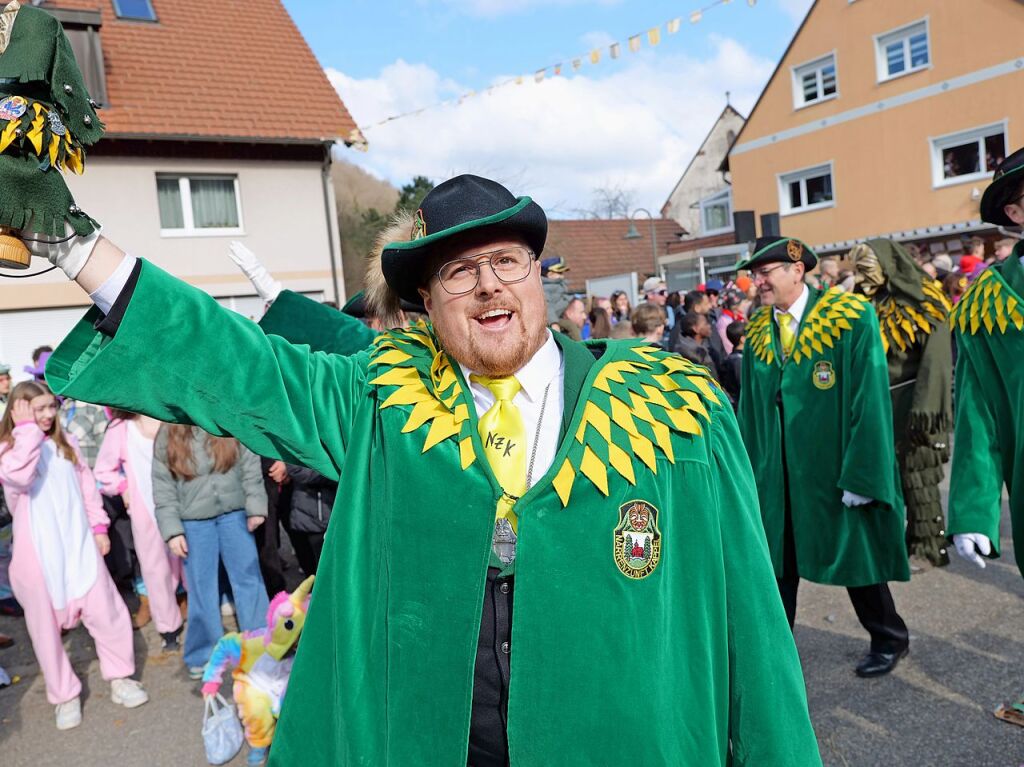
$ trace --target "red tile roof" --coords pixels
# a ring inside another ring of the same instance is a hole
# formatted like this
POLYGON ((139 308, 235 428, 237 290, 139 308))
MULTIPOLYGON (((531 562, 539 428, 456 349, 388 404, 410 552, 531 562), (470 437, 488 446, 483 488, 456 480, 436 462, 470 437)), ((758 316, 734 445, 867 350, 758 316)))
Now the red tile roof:
POLYGON ((48 0, 42 8, 95 11, 102 13, 100 37, 103 46, 109 105, 100 113, 109 135, 302 141, 342 139, 349 143, 359 137, 358 128, 280 0, 151 0, 158 22, 118 20, 110 0, 48 0))
MULTIPOLYGON (((562 256, 570 268, 567 278, 570 288, 581 293, 585 290, 587 279, 636 271, 641 280, 654 272, 654 256, 651 243, 651 221, 638 217, 634 222, 639 239, 624 239, 630 227, 630 219, 549 220, 548 238, 542 258, 562 256)), ((657 254, 665 256, 669 243, 676 243, 685 230, 677 221, 670 219, 654 219, 657 254)))

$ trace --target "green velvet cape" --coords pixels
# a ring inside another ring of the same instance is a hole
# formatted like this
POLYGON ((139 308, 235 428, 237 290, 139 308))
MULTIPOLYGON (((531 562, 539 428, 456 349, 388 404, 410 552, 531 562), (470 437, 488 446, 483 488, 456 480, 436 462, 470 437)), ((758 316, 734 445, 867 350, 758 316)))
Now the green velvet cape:
POLYGON ((865 298, 833 288, 823 292, 812 288, 798 332, 794 353, 783 363, 777 327, 770 307, 761 307, 750 320, 743 362, 739 420, 758 488, 761 510, 776 576, 782 577, 786 500, 785 478, 788 482, 798 572, 801 577, 824 584, 858 586, 910 578, 904 539, 904 508, 898 482, 886 359, 875 314, 865 298), (873 504, 852 508, 841 502, 844 489, 875 500, 873 504), (783 422, 777 403, 782 400, 783 422))
POLYGON ((993 557, 1000 555, 999 527, 1003 485, 1008 489, 1017 566, 1024 575, 1024 362, 1024 271, 1020 259, 1024 254, 1024 243, 1018 243, 1010 257, 1002 264, 989 267, 976 280, 954 308, 951 318, 958 347, 955 384, 955 412, 954 443, 949 502, 948 534, 975 532, 985 534, 994 544, 993 557))
MULTIPOLYGON (((146 263, 115 339, 93 330, 94 308, 62 343, 48 363, 48 379, 57 392, 235 436, 260 455, 309 466, 341 482, 307 619, 271 755, 272 765, 341 765, 465 767, 477 642, 498 485, 482 453, 472 401, 459 370, 436 345, 428 325, 382 334, 370 350, 343 357, 295 345, 218 306, 214 300, 146 263)), ((751 472, 729 404, 700 369, 670 355, 630 342, 607 342, 597 363, 589 352, 564 355, 567 382, 579 378, 575 360, 591 358, 552 468, 517 504, 519 532, 507 731, 512 767, 633 763, 640 752, 649 764, 781 767, 820 765, 795 647, 779 601, 756 504, 751 472), (622 564, 619 532, 630 519, 644 525, 659 557, 646 572, 622 564), (647 512, 630 516, 638 502, 647 512)))

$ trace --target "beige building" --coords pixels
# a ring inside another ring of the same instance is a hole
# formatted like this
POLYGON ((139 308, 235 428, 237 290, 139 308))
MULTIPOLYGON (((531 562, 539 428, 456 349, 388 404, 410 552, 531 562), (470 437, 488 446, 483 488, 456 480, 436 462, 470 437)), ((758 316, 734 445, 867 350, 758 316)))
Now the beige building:
MULTIPOLYGON (((77 203, 99 222, 116 244, 201 288, 226 305, 248 316, 260 317, 263 307, 251 286, 228 258, 228 244, 236 238, 255 252, 285 287, 321 299, 345 300, 334 190, 330 176, 331 152, 336 143, 364 144, 357 128, 279 0, 248 0, 245 15, 206 0, 136 0, 130 4, 107 0, 47 0, 41 6, 62 20, 108 132, 88 156, 84 176, 68 178, 77 203)), ((33 347, 58 343, 82 314, 89 298, 59 272, 18 280, 0 278, 0 360, 12 364, 17 378, 33 347)), ((46 262, 35 259, 30 272, 46 268, 46 262)))
POLYGON ((822 252, 843 252, 860 239, 879 235, 919 243, 933 250, 958 250, 965 233, 997 234, 979 218, 979 200, 997 162, 1024 143, 1024 57, 1019 46, 1024 25, 1024 5, 1017 0, 816 0, 752 111, 727 158, 736 209, 780 213, 782 234, 801 238, 822 252))

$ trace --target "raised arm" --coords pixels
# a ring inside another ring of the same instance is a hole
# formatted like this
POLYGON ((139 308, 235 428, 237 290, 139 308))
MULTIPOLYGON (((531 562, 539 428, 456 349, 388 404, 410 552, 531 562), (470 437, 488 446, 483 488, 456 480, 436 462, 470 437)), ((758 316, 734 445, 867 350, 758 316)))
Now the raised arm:
POLYGON ((0 483, 18 493, 27 493, 36 478, 36 472, 41 455, 41 447, 46 435, 34 421, 28 421, 15 426, 12 432, 13 444, 0 455, 0 483))
MULTIPOLYGON (((312 352, 308 347, 293 345, 279 337, 265 335, 254 323, 220 306, 213 298, 175 278, 143 260, 135 264, 106 316, 95 306, 61 344, 50 360, 46 374, 55 392, 90 402, 99 402, 145 414, 171 423, 193 423, 211 434, 235 437, 257 454, 312 467, 331 478, 337 478, 355 408, 363 401, 367 354, 345 357, 312 352)), ((101 284, 124 273, 118 251, 103 238, 78 276, 79 283, 93 294, 108 292, 101 284)))

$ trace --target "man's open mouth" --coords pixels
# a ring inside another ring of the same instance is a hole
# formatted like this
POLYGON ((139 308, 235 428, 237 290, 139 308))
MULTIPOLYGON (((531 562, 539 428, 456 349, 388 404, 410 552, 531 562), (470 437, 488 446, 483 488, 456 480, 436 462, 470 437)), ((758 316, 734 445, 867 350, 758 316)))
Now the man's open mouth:
POLYGON ((479 324, 485 328, 492 330, 501 330, 508 326, 512 320, 513 312, 508 309, 500 308, 490 310, 478 315, 474 318, 479 324))

